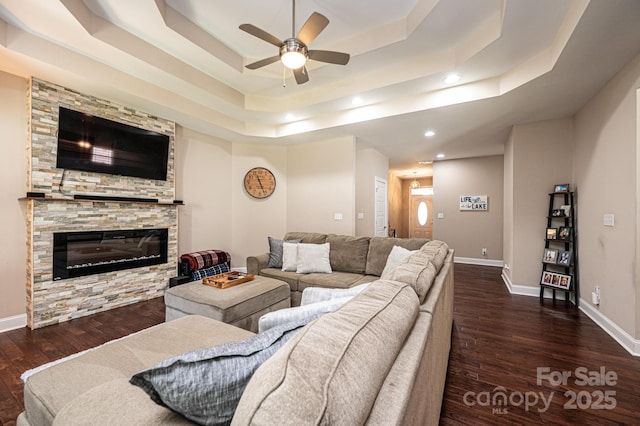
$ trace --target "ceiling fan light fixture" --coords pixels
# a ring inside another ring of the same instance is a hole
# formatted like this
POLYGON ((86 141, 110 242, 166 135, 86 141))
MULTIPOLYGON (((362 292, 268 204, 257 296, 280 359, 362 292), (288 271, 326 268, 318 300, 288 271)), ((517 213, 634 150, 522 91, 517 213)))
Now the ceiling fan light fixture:
POLYGON ((298 69, 304 66, 308 58, 308 52, 307 47, 296 39, 291 38, 286 40, 280 50, 280 59, 284 66, 290 69, 298 69))

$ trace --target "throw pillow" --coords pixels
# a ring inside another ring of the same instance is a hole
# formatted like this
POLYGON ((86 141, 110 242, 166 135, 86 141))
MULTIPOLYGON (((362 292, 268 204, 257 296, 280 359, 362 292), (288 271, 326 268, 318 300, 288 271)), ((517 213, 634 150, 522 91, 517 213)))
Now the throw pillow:
POLYGON ((403 260, 418 251, 416 250, 412 251, 397 245, 392 247, 392 249, 389 255, 385 266, 381 275, 382 280, 386 278, 399 263, 403 260))
POLYGON ((259 318, 259 333, 266 332, 274 327, 294 321, 303 321, 309 318, 313 318, 326 313, 334 311, 353 298, 353 295, 332 299, 307 305, 282 309, 268 313, 259 318))
POLYGON ((310 244, 300 243, 298 246, 297 273, 332 273, 332 269, 330 263, 330 243, 318 244, 310 244))
POLYGON ((295 240, 284 240, 268 237, 269 249, 270 249, 269 256, 269 261, 266 268, 282 268, 283 246, 284 242, 291 243, 298 243, 303 241, 299 239, 295 240))
POLYGON ((147 370, 137 373, 130 379, 130 383, 143 389, 155 403, 167 407, 194 422, 205 425, 230 424, 238 403, 246 386, 256 369, 277 351, 300 329, 315 317, 305 318, 301 320, 277 326, 264 333, 242 340, 182 354, 166 360, 147 370))
POLYGON ((371 283, 365 283, 350 288, 340 289, 317 287, 308 287, 303 290, 300 305, 302 306, 315 303, 336 299, 347 297, 352 297, 358 294, 367 287, 371 283))
POLYGON ((287 271, 296 272, 297 268, 298 260, 298 243, 293 243, 283 242, 283 248, 282 271, 287 271))

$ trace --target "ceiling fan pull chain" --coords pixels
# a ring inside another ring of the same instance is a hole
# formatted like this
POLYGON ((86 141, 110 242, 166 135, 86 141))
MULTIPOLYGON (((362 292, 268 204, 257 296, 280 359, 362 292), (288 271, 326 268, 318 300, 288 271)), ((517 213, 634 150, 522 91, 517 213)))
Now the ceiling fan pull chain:
POLYGON ((283 66, 282 68, 283 70, 283 88, 286 88, 286 67, 283 66))

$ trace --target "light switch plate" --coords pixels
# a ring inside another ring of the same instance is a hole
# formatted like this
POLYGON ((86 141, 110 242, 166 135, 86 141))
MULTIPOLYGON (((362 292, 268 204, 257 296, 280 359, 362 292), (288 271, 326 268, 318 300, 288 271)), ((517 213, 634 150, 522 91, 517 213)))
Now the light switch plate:
POLYGON ((614 225, 614 214, 604 214, 603 218, 603 222, 604 226, 608 226, 613 227, 614 225))
POLYGON ((334 213, 334 220, 343 220, 343 214, 341 213, 334 213))
POLYGON ((437 213, 437 218, 439 219, 443 219, 444 217, 444 213, 440 212, 441 213, 437 213))

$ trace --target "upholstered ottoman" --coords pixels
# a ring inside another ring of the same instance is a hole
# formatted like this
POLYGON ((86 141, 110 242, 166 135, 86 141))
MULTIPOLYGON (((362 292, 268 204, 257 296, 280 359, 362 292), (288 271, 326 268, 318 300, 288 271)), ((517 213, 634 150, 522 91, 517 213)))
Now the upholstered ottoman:
POLYGON ((269 312, 290 307, 290 288, 287 283, 275 279, 259 276, 255 276, 254 280, 224 289, 220 289, 202 284, 201 280, 170 288, 165 293, 166 321, 194 314, 201 315, 240 327, 253 332, 257 332, 259 318, 269 312))

